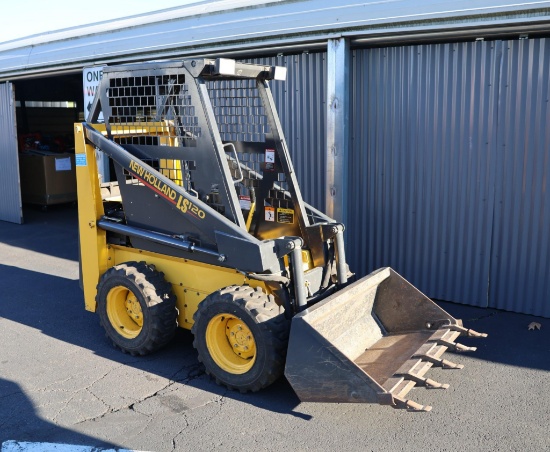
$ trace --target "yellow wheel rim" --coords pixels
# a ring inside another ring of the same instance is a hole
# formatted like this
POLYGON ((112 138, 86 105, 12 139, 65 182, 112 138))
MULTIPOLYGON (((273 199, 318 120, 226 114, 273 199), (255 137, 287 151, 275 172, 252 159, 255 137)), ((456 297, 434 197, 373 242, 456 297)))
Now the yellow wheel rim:
POLYGON ((139 335, 143 326, 143 313, 139 302, 133 292, 127 288, 122 286, 118 286, 111 289, 107 295, 106 306, 107 315, 110 322, 115 331, 123 337, 129 339, 133 339, 139 335))
POLYGON ((210 355, 217 365, 223 370, 229 373, 236 374, 243 374, 250 370, 254 364, 256 357, 256 347, 254 337, 247 325, 240 319, 230 314, 219 314, 212 318, 208 324, 206 331, 206 342, 210 355))

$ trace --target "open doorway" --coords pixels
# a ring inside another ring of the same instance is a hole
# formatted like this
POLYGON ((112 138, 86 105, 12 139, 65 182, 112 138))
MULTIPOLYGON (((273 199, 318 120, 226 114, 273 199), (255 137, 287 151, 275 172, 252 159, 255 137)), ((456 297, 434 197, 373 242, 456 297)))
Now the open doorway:
POLYGON ((82 77, 80 73, 69 74, 20 80, 14 81, 17 140, 21 197, 24 209, 39 208, 45 211, 53 205, 75 204, 77 199, 76 190, 76 178, 74 156, 74 141, 73 124, 83 118, 83 104, 82 77))

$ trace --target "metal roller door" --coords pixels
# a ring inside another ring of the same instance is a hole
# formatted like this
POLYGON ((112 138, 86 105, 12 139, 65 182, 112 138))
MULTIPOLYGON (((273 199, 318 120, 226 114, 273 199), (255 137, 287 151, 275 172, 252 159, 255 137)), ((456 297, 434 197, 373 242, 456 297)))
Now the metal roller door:
POLYGON ((17 143, 17 135, 15 113, 15 103, 13 85, 7 82, 5 83, 0 83, 0 167, 1 171, 0 184, 0 220, 21 224, 23 220, 19 174, 19 167, 17 143))
POLYGON ((353 52, 351 91, 351 138, 348 231, 354 249, 349 252, 354 269, 363 274, 381 266, 391 265, 430 297, 480 306, 488 306, 550 317, 550 202, 547 185, 550 172, 549 89, 550 46, 547 38, 515 41, 483 41, 357 50, 353 52))

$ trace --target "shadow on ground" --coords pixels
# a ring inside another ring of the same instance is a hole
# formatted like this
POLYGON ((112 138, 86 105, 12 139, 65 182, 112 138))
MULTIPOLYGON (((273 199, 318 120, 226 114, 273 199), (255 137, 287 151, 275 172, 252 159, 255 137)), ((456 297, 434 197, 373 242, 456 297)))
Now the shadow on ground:
POLYGON ((69 430, 47 421, 39 417, 32 403, 17 384, 11 381, 0 378, 0 398, 2 405, 10 407, 10 415, 0 417, 0 445, 4 442, 9 440, 35 442, 48 442, 87 446, 99 448, 120 448, 120 446, 69 430))
POLYGON ((465 327, 481 332, 487 333, 488 337, 484 339, 460 338, 460 342, 466 345, 478 347, 476 352, 467 355, 471 358, 495 362, 507 365, 550 371, 550 361, 548 357, 550 353, 550 319, 486 308, 478 308, 445 302, 437 303, 452 315, 463 320, 465 327), (540 330, 533 326, 529 327, 532 322, 541 324, 540 330))
MULTIPOLYGON (((260 394, 242 394, 231 392, 214 384, 202 371, 192 345, 192 338, 189 332, 180 330, 171 344, 154 355, 138 358, 123 354, 111 346, 99 324, 97 316, 84 310, 83 296, 77 280, 47 274, 46 267, 44 273, 16 267, 0 256, 0 317, 37 330, 49 337, 88 350, 104 358, 221 396, 234 399, 267 410, 309 418, 293 410, 299 402, 286 381, 282 379, 260 394)), ((73 261, 78 264, 78 251, 77 209, 73 206, 52 206, 47 212, 33 207, 25 209, 25 224, 21 225, 0 222, 0 242, 18 248, 73 261)), ((0 375, 0 444, 7 440, 64 443, 109 448, 121 447, 62 427, 40 417, 32 403, 19 385, 0 375)))

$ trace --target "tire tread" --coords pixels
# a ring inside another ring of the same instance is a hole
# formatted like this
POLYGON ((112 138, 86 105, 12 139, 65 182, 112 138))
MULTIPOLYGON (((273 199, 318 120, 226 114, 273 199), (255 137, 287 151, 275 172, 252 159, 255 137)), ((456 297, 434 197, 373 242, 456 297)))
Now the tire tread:
POLYGON ((115 347, 134 356, 139 355, 147 355, 165 346, 174 336, 177 324, 176 298, 172 290, 172 286, 165 278, 163 273, 156 270, 153 266, 143 261, 139 262, 127 262, 112 267, 103 274, 97 286, 96 300, 99 306, 102 302, 101 297, 102 290, 106 284, 114 278, 117 279, 122 278, 127 280, 140 290, 146 302, 151 321, 151 326, 147 339, 140 344, 136 344, 136 347, 127 345, 127 340, 119 341, 117 337, 110 334, 110 323, 106 315, 101 315, 102 311, 100 309, 100 321, 106 332, 107 336, 115 347))
POLYGON ((194 324, 191 330, 194 336, 193 347, 198 350, 199 360, 205 365, 206 373, 212 376, 218 384, 225 386, 232 390, 238 390, 243 393, 250 392, 255 392, 268 386, 278 379, 283 374, 289 333, 289 323, 284 314, 284 309, 276 303, 273 295, 268 295, 259 287, 255 288, 248 286, 229 286, 213 293, 202 301, 194 315, 194 324), (262 335, 269 339, 269 344, 264 344, 266 353, 266 362, 265 371, 253 382, 240 385, 227 382, 217 374, 215 369, 209 369, 205 357, 201 356, 201 342, 204 338, 198 337, 198 326, 203 320, 204 313, 212 306, 222 301, 228 302, 239 306, 247 311, 262 331, 262 335))

